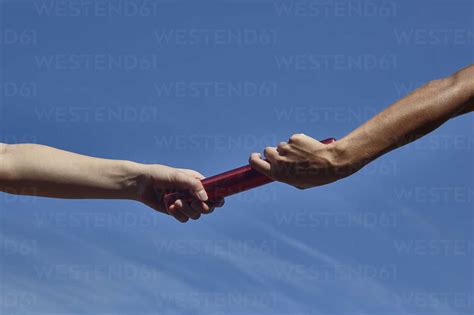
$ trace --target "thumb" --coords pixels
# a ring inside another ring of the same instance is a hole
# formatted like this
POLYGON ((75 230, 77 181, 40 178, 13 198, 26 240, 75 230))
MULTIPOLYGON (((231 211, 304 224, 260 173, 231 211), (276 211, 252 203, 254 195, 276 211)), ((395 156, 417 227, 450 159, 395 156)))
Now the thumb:
POLYGON ((175 172, 174 180, 175 188, 179 189, 188 190, 198 199, 201 201, 207 201, 208 197, 203 185, 200 180, 190 175, 188 175, 180 171, 175 172))

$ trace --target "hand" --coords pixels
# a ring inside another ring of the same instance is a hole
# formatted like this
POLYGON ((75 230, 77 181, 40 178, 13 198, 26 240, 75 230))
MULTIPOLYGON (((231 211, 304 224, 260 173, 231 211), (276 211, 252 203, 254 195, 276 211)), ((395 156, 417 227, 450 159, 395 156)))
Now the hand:
POLYGON ((200 180, 204 178, 203 175, 195 171, 187 169, 179 169, 161 165, 146 165, 138 182, 138 200, 150 207, 160 212, 171 215, 181 222, 186 222, 190 219, 197 220, 203 214, 211 213, 215 207, 221 207, 224 203, 223 199, 215 203, 206 202, 208 198, 207 194, 200 180), (186 202, 182 200, 178 200, 166 210, 164 203, 164 194, 171 191, 189 191, 196 199, 190 203, 186 202))
POLYGON ((266 160, 262 160, 260 153, 253 153, 250 157, 249 163, 255 169, 275 180, 287 183, 301 189, 323 185, 336 181, 349 175, 356 171, 350 164, 345 162, 343 151, 341 146, 342 142, 336 142, 329 144, 324 144, 310 137, 303 134, 296 134, 290 137, 288 143, 282 142, 276 147, 269 147, 265 148, 264 153, 266 160))

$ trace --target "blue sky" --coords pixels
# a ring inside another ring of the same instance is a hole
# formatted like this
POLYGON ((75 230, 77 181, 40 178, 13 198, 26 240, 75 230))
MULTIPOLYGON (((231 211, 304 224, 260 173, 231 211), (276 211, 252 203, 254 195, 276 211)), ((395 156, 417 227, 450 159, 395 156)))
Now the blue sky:
MULTIPOLYGON (((9 143, 35 142, 94 156, 193 168, 209 176, 245 164, 249 154, 301 132, 323 139, 332 136, 340 138, 379 111, 424 82, 447 75, 473 62, 473 2, 465 0, 401 1, 364 0, 292 1, 115 1, 13 0, 1 2, 1 66, 0 140, 9 143)), ((228 198, 225 207, 198 221, 183 225, 130 201, 70 201, 0 195, 0 311, 8 314, 371 314, 469 314, 474 310, 473 231, 473 115, 453 120, 416 143, 386 155, 352 177, 328 186, 302 191, 277 183, 228 198)))

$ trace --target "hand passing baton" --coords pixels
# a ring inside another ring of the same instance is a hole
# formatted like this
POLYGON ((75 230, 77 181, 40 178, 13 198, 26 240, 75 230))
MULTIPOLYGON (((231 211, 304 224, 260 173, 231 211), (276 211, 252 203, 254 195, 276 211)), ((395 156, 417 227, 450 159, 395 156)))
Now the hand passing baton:
MULTIPOLYGON (((257 171, 248 165, 246 165, 241 167, 203 179, 202 183, 208 195, 208 201, 211 202, 260 186, 273 182, 274 180, 257 171)), ((188 192, 173 192, 165 195, 164 200, 166 208, 167 210, 176 200, 181 199, 187 201, 191 201, 195 198, 188 192)), ((322 141, 320 143, 329 144, 337 140, 333 138, 329 138, 322 141)))

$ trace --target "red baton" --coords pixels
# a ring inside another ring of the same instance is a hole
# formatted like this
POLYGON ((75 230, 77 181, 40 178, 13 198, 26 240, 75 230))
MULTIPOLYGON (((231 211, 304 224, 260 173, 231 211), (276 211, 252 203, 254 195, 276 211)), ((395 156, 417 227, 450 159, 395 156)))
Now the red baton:
MULTIPOLYGON (((274 181, 270 178, 254 169, 249 164, 241 167, 203 179, 202 183, 208 195, 208 201, 212 202, 219 199, 263 185, 274 181)), ((180 199, 188 201, 195 199, 189 192, 173 192, 165 195, 164 202, 167 209, 177 200, 180 199)), ((329 138, 322 141, 320 143, 329 144, 337 140, 333 138, 329 138)))

